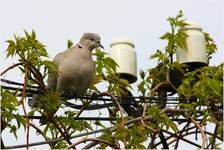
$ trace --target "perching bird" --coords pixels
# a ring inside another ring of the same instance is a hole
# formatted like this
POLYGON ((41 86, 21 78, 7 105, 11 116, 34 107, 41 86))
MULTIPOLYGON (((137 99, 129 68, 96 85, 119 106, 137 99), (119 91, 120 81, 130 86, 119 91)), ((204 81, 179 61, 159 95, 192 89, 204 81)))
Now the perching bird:
POLYGON ((80 40, 80 42, 73 47, 67 51, 60 53, 56 55, 53 61, 58 67, 59 72, 59 76, 58 77, 54 75, 49 75, 48 80, 48 88, 55 89, 56 89, 63 92, 70 93, 77 96, 83 95, 87 89, 90 85, 94 75, 94 63, 92 59, 92 50, 98 47, 103 47, 100 42, 100 36, 94 33, 85 33, 80 40))
MULTIPOLYGON (((67 94, 78 96, 84 95, 86 91, 89 87, 93 79, 94 75, 94 63, 92 57, 92 50, 99 47, 103 47, 101 44, 99 35, 94 33, 84 33, 80 40, 78 44, 66 51, 58 54, 55 57, 53 61, 57 66, 58 67, 59 75, 57 76, 58 75, 49 74, 48 77, 47 85, 49 89, 58 90, 67 94)), ((32 107, 37 102, 34 102, 38 99, 34 97, 34 98, 29 101, 29 105, 32 107)))

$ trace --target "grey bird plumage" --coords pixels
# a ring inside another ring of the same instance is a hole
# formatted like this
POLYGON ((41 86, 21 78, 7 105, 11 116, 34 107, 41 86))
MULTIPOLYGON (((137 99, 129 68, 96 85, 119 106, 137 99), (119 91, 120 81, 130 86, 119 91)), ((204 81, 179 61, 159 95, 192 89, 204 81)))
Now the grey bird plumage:
POLYGON ((48 80, 48 88, 55 89, 65 92, 71 93, 78 96, 79 95, 83 95, 87 89, 90 85, 94 75, 94 63, 92 57, 92 50, 98 47, 103 47, 100 43, 100 36, 94 33, 85 33, 80 40, 80 42, 73 47, 67 51, 60 53, 56 55, 53 61, 58 67, 59 72, 59 76, 58 77, 54 75, 49 75, 48 80))
MULTIPOLYGON (((53 62, 57 65, 59 73, 58 75, 49 74, 48 77, 47 85, 49 89, 59 90, 59 91, 77 96, 79 96, 84 95, 86 91, 90 86, 94 76, 94 63, 92 57, 92 50, 98 47, 103 47, 101 44, 99 35, 95 33, 84 33, 79 42, 79 43, 74 46, 68 50, 64 52, 57 54, 53 60, 53 62)), ((38 96, 33 95, 33 99, 29 100, 29 104, 32 108, 34 106, 38 96)))

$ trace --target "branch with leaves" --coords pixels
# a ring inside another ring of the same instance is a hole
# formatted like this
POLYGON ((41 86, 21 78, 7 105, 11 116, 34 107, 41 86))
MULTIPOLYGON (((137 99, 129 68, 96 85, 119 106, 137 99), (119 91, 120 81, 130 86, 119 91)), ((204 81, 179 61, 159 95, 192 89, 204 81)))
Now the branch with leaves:
MULTIPOLYGON (((184 65, 174 62, 173 57, 178 47, 185 48, 187 35, 184 31, 179 29, 186 26, 185 19, 182 10, 174 17, 168 17, 167 21, 170 25, 170 31, 162 35, 159 39, 167 41, 164 51, 158 49, 155 53, 151 55, 151 59, 157 59, 159 66, 146 70, 141 70, 139 75, 141 80, 138 86, 138 90, 140 96, 135 97, 131 95, 132 88, 128 81, 120 78, 116 70, 118 64, 103 51, 98 49, 94 51, 95 69, 95 76, 91 86, 87 91, 95 94, 77 98, 82 105, 73 105, 80 110, 68 109, 61 107, 63 103, 63 93, 47 89, 45 85, 45 79, 49 73, 57 75, 59 71, 52 61, 48 61, 48 56, 46 48, 42 43, 38 41, 34 30, 30 33, 24 31, 24 36, 18 36, 14 35, 14 40, 7 40, 8 46, 6 52, 7 58, 18 56, 19 58, 18 62, 10 66, 1 72, 1 77, 14 68, 18 68, 24 79, 23 83, 8 81, 7 82, 16 86, 16 87, 1 86, 1 131, 7 128, 17 138, 18 130, 22 127, 27 131, 26 141, 26 145, 10 146, 4 146, 8 148, 28 147, 36 145, 49 143, 50 148, 71 148, 83 142, 90 141, 84 148, 90 148, 97 145, 99 149, 109 146, 115 148, 123 148, 116 143, 122 143, 124 148, 133 149, 146 149, 145 143, 149 142, 150 148, 158 148, 160 144, 165 142, 169 145, 175 142, 175 149, 179 146, 178 141, 182 140, 197 147, 206 148, 204 143, 206 135, 212 136, 213 133, 202 130, 201 126, 211 123, 216 125, 215 135, 211 138, 223 141, 223 128, 223 103, 222 99, 223 95, 223 64, 212 67, 207 66, 193 71, 186 72, 184 65), (109 113, 108 119, 114 126, 108 127, 100 120, 90 121, 77 119, 85 111, 91 111, 86 108, 99 106, 103 103, 112 105, 105 106, 109 113), (158 90, 165 85, 169 85, 178 96, 171 108, 163 106, 161 107, 158 102, 168 101, 172 99, 169 95, 158 96, 158 90), (44 142, 29 143, 29 126, 37 130, 45 140, 44 142), (39 95, 39 103, 36 108, 32 108, 29 112, 25 107, 25 103, 28 97, 34 94, 39 95), (177 70, 183 78, 180 85, 176 86, 171 82, 170 73, 177 70), (200 144, 190 141, 184 137, 191 134, 196 134, 200 131, 204 144, 200 144), (64 112, 60 116, 48 115, 44 114, 44 109, 50 112, 60 107, 64 112), (38 119, 47 121, 46 125, 39 127, 40 124, 35 124, 31 122, 36 116, 36 114, 44 115, 38 119), (98 138, 83 138, 74 142, 70 141, 73 138, 81 137, 102 132, 98 138), (130 110, 141 113, 137 115, 131 113, 124 114, 123 106, 130 106, 130 110), (161 132, 169 136, 159 140, 156 139, 161 132), (24 115, 18 115, 20 105, 22 106, 24 115), (99 87, 102 83, 106 86, 106 90, 101 91, 99 87), (139 108, 132 107, 133 101, 139 104, 139 108), (181 123, 187 123, 185 128, 180 128, 181 123), (100 126, 101 129, 94 131, 95 126, 100 126), (170 142, 167 142, 170 138, 176 138, 170 142), (200 118, 200 126, 196 121, 200 118), (197 130, 193 131, 190 129, 196 129, 197 126, 197 130), (118 116, 122 118, 122 124, 119 117, 118 116), (94 105, 90 104, 97 101, 94 105), (108 100, 113 103, 107 103, 108 100), (141 109, 139 112, 135 109, 141 109), (127 114, 133 114, 129 117, 127 114), (193 121, 194 127, 191 126, 193 121), (106 100, 105 96, 109 97, 106 100)), ((204 33, 206 42, 207 57, 211 59, 217 48, 213 40, 208 33, 204 33)), ((73 43, 70 39, 67 43, 67 48, 72 47, 73 43)), ((206 146, 216 147, 215 141, 206 146)), ((68 102, 66 106, 73 106, 68 102)))

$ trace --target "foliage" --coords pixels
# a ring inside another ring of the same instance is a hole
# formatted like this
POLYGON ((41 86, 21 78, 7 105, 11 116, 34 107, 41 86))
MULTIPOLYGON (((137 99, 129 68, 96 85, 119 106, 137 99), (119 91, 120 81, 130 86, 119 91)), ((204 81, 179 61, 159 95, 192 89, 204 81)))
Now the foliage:
POLYGON ((147 94, 145 93, 149 93, 151 80, 150 81, 149 74, 147 77, 147 73, 149 72, 145 72, 142 70, 141 69, 139 74, 140 74, 141 81, 142 80, 138 86, 138 92, 142 92, 140 93, 144 96, 147 94))
POLYGON ((187 33, 183 30, 180 29, 184 27, 188 24, 184 22, 187 20, 185 19, 182 11, 179 11, 178 15, 174 17, 168 17, 167 20, 169 22, 171 30, 170 32, 167 32, 160 37, 161 40, 163 40, 167 41, 167 45, 165 46, 165 50, 164 52, 158 49, 157 50, 157 51, 149 57, 152 59, 157 59, 158 63, 159 63, 158 67, 153 68, 148 70, 149 74, 148 78, 147 76, 147 81, 150 82, 151 82, 152 87, 155 85, 159 84, 161 82, 161 78, 165 77, 167 72, 169 72, 171 70, 179 70, 183 73, 183 69, 181 69, 185 66, 184 64, 180 64, 176 62, 173 62, 173 55, 176 51, 178 47, 185 48, 186 48, 186 38, 188 37, 187 33))
POLYGON ((67 48, 70 49, 73 45, 73 44, 72 40, 68 40, 67 43, 67 48))
POLYGON ((147 113, 146 111, 147 116, 151 116, 152 120, 153 121, 149 122, 149 126, 152 128, 158 128, 158 130, 163 129, 165 127, 166 130, 169 130, 171 128, 176 134, 178 131, 178 129, 176 124, 170 120, 170 119, 167 115, 167 114, 160 110, 158 106, 152 105, 147 111, 147 113))
POLYGON ((208 60, 210 60, 212 58, 212 54, 213 54, 217 51, 217 47, 214 41, 210 36, 209 33, 205 32, 204 33, 206 43, 206 47, 208 60))
POLYGON ((165 53, 163 53, 159 50, 157 50, 157 52, 155 54, 151 55, 151 58, 157 58, 160 63, 162 63, 168 67, 173 63, 173 54, 175 53, 178 46, 182 48, 186 48, 186 39, 188 35, 183 31, 185 30, 179 30, 179 29, 184 27, 188 24, 185 23, 185 19, 183 14, 181 10, 178 15, 175 17, 168 17, 167 20, 169 23, 171 28, 171 32, 167 32, 160 37, 161 40, 165 40, 167 41, 167 45, 165 48, 165 53))
MULTIPOLYGON (((220 128, 223 128, 221 127, 222 121, 222 115, 215 114, 218 110, 222 109, 223 103, 223 64, 220 65, 216 67, 210 67, 206 66, 193 71, 186 74, 182 84, 178 89, 178 95, 183 98, 195 101, 190 104, 180 104, 181 107, 185 108, 189 108, 195 110, 194 112, 195 116, 197 114, 196 109, 198 107, 207 106, 203 109, 202 110, 204 115, 203 119, 205 124, 207 120, 211 122, 220 124, 220 128)), ((218 132, 219 136, 222 136, 222 132, 218 132)))
POLYGON ((45 86, 43 81, 47 74, 48 73, 57 74, 57 68, 52 61, 44 60, 42 59, 48 57, 48 55, 44 45, 36 39, 36 34, 33 30, 31 34, 30 34, 25 30, 24 29, 25 36, 21 37, 14 35, 14 40, 7 40, 8 46, 7 51, 6 49, 7 55, 7 57, 13 57, 17 55, 20 59, 19 60, 23 65, 25 67, 20 67, 21 70, 24 74, 26 66, 28 68, 27 75, 30 82, 33 82, 37 84, 41 87, 43 88, 45 86), (42 74, 38 71, 42 69, 42 67, 44 71, 43 74, 42 74))
POLYGON ((215 104, 215 102, 219 102, 223 103, 222 99, 223 95, 223 83, 222 85, 223 77, 223 63, 222 65, 215 67, 210 67, 206 66, 204 67, 188 73, 185 76, 185 80, 184 80, 182 85, 179 87, 178 91, 179 95, 183 95, 184 97, 189 98, 193 96, 196 96, 202 104, 207 104, 209 100, 213 101, 215 104))
POLYGON ((17 129, 21 127, 21 123, 25 129, 26 124, 25 119, 23 117, 15 115, 14 114, 18 113, 18 109, 19 103, 14 93, 10 92, 11 91, 5 90, 4 93, 2 88, 1 90, 1 124, 1 130, 3 130, 5 128, 9 128, 11 133, 13 133, 16 138, 17 138, 17 129), (17 123, 17 126, 12 123, 12 120, 15 119, 17 123))
POLYGON ((92 89, 96 90, 94 91, 99 91, 96 87, 95 85, 103 81, 106 81, 107 87, 107 91, 111 93, 113 93, 119 96, 120 96, 125 93, 123 89, 128 88, 128 87, 131 88, 131 87, 127 80, 119 78, 119 74, 117 74, 116 69, 118 67, 119 67, 117 63, 111 58, 107 56, 107 53, 99 49, 96 49, 94 55, 96 56, 95 67, 96 72, 95 77, 94 81, 93 79, 92 89))
MULTIPOLYGON (((46 125, 35 124, 38 132, 47 140, 64 138, 64 140, 56 142, 52 142, 49 146, 55 149, 65 148, 71 144, 70 138, 79 133, 94 131, 97 126, 104 129, 108 126, 101 121, 92 122, 74 119, 82 114, 82 110, 77 111, 66 109, 62 106, 64 100, 63 93, 46 88, 44 83, 47 73, 58 74, 57 66, 51 61, 47 60, 48 56, 47 51, 42 43, 37 40, 35 31, 30 32, 24 31, 26 36, 22 37, 14 35, 14 40, 7 40, 8 46, 6 51, 7 57, 15 58, 15 56, 19 56, 18 65, 11 67, 18 67, 24 76, 24 83, 22 91, 13 92, 10 90, 1 89, 1 116, 2 130, 8 128, 17 139, 18 130, 23 126, 29 135, 28 130, 32 119, 26 117, 35 117, 38 113, 45 117, 40 119, 40 122, 45 121, 46 125), (39 95, 32 95, 39 99, 35 107, 28 111, 27 109, 23 107, 25 100, 27 100, 26 94, 33 84, 38 85, 39 95), (24 111, 25 117, 18 115, 20 106, 24 111), (55 111, 59 108, 63 112, 60 116, 56 116, 55 111), (16 124, 12 121, 16 119, 16 124)), ((208 66, 186 73, 182 82, 177 91, 178 96, 181 98, 180 102, 176 107, 184 110, 184 113, 174 109, 174 113, 170 113, 168 108, 162 110, 157 105, 145 103, 143 104, 144 108, 142 118, 132 118, 132 116, 126 116, 120 121, 111 121, 115 130, 109 129, 105 130, 99 138, 114 144, 119 144, 124 145, 124 148, 131 149, 146 149, 146 143, 149 141, 153 143, 158 142, 152 140, 164 131, 171 132, 174 138, 181 137, 181 130, 178 125, 182 123, 172 121, 172 119, 180 118, 184 118, 190 121, 190 119, 197 119, 199 110, 202 117, 201 126, 205 126, 209 121, 218 125, 217 136, 222 137, 223 131, 223 126, 222 115, 215 114, 223 105, 223 63, 222 65, 211 67, 208 66), (132 119, 133 123, 127 123, 132 119)), ((155 96, 157 93, 151 89, 161 83, 161 77, 171 70, 177 69, 184 73, 186 66, 173 61, 173 54, 175 54, 177 47, 185 48, 187 35, 184 31, 179 29, 187 25, 183 14, 181 10, 176 17, 168 17, 167 21, 169 22, 171 31, 164 34, 159 39, 167 41, 164 52, 158 49, 150 58, 157 59, 159 66, 146 70, 140 70, 139 75, 141 80, 138 86, 138 91, 142 97, 139 100, 146 101, 145 96, 155 96)), ((112 95, 116 95, 115 100, 119 100, 126 95, 128 91, 133 89, 127 80, 119 78, 119 74, 115 71, 119 65, 102 50, 97 49, 93 52, 95 64, 95 76, 89 91, 96 93, 108 92, 112 95), (105 91, 101 90, 98 85, 103 85, 107 87, 105 91)), ((210 60, 212 55, 217 49, 213 39, 208 34, 204 32, 206 43, 207 54, 210 60)), ((108 108, 109 116, 121 117, 118 108, 112 107, 115 109, 108 108)), ((82 99, 84 107, 88 105, 93 101, 82 99)), ((68 39, 67 44, 68 49, 73 46, 73 42, 68 39)), ((109 145, 100 143, 98 148, 105 148, 109 145)), ((213 136, 209 141, 214 141, 213 136)), ((187 133, 189 131, 183 128, 187 133)))

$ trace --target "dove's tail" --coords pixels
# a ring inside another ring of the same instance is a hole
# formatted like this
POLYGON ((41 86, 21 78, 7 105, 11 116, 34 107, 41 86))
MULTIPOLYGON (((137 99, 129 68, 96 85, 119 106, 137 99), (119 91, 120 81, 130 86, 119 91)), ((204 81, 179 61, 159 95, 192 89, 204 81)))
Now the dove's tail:
MULTIPOLYGON (((32 98, 28 99, 28 103, 29 107, 33 108, 37 107, 38 95, 37 94, 33 94, 32 98)), ((46 119, 40 119, 40 121, 39 121, 41 125, 43 125, 47 123, 46 119)))
POLYGON ((28 103, 29 107, 36 107, 37 103, 38 94, 37 96, 37 94, 33 94, 32 98, 30 98, 28 99, 28 103))

